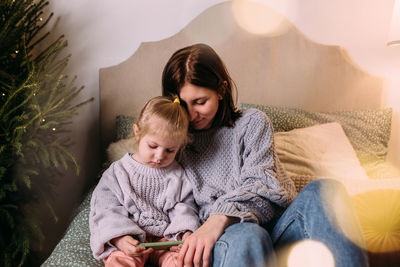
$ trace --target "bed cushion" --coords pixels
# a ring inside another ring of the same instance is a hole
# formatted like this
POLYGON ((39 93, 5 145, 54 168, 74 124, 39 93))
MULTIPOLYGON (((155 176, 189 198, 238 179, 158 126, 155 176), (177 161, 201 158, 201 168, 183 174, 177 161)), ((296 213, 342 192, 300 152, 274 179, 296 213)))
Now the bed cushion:
POLYGON ((355 152, 343 130, 338 122, 316 125, 309 127, 296 129, 285 132, 279 132, 275 133, 275 146, 278 157, 288 174, 294 182, 298 191, 306 184, 313 180, 322 178, 361 179, 368 179, 366 172, 361 166, 355 152))
POLYGON ((390 138, 392 114, 392 109, 390 108, 371 110, 360 110, 325 112, 311 112, 296 108, 276 107, 271 106, 242 103, 241 106, 243 109, 256 108, 264 112, 271 120, 275 132, 289 131, 298 128, 302 128, 324 123, 332 122, 336 122, 340 123, 343 129, 354 149, 362 165, 374 164, 378 162, 385 162, 388 150, 388 143, 390 138))
POLYGON ((89 216, 90 210, 90 202, 92 191, 91 189, 77 210, 77 214, 68 228, 64 236, 57 245, 48 259, 41 265, 42 267, 53 266, 61 267, 82 266, 104 266, 103 262, 97 260, 92 256, 92 252, 90 246, 89 216))
POLYGON ((135 117, 126 115, 118 115, 116 118, 116 132, 115 141, 117 141, 121 139, 126 139, 133 136, 133 130, 132 126, 134 122, 135 124, 136 119, 135 117))

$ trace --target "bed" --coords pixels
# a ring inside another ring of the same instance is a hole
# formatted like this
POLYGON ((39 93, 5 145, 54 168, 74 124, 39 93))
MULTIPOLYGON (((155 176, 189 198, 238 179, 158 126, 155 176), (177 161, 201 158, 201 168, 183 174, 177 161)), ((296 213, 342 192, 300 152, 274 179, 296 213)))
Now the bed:
MULTIPOLYGON (((279 31, 261 34, 250 33, 240 25, 236 8, 230 1, 214 6, 203 12, 178 33, 162 41, 142 43, 135 53, 125 61, 115 66, 100 69, 100 111, 102 148, 104 153, 108 147, 108 162, 119 157, 119 151, 130 147, 131 125, 146 100, 161 93, 161 75, 163 67, 172 53, 182 47, 199 42, 211 45, 223 59, 238 89, 238 105, 242 108, 258 108, 268 115, 274 127, 276 148, 280 160, 299 190, 313 179, 332 178, 342 181, 352 197, 364 233, 372 267, 384 263, 388 265, 399 261, 400 245, 400 170, 386 161, 391 130, 392 110, 382 106, 383 79, 365 72, 353 63, 344 50, 337 46, 322 45, 309 40, 284 18, 274 14, 280 18, 279 31), (385 221, 379 220, 378 216, 385 216, 385 221)), ((92 256, 89 245, 88 215, 91 191, 76 211, 73 221, 52 253, 42 266, 102 266, 101 262, 95 260, 92 256)), ((260 5, 260 9, 267 17, 273 14, 266 7, 260 5)))

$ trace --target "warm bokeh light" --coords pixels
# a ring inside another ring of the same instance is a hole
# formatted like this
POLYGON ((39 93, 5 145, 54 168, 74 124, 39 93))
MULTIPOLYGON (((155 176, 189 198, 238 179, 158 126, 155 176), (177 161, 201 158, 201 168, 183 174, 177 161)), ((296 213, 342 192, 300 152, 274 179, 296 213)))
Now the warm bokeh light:
POLYGON ((342 190, 336 189, 331 188, 330 183, 326 183, 321 190, 322 198, 322 202, 324 205, 326 214, 328 218, 333 226, 337 227, 338 231, 355 244, 361 248, 365 248, 365 241, 362 233, 360 227, 359 223, 358 216, 355 209, 353 209, 354 205, 352 198, 348 194, 347 190, 343 186, 342 190))
POLYGON ((334 258, 332 254, 328 248, 322 243, 317 241, 311 240, 306 240, 295 244, 289 253, 287 263, 287 267, 322 267, 320 266, 329 267, 334 267, 335 265, 334 258))
POLYGON ((374 252, 380 253, 396 251, 400 251, 400 190, 385 189, 387 190, 374 190, 365 192, 354 196, 355 205, 366 241, 368 250, 374 252))
POLYGON ((232 6, 234 16, 239 26, 249 32, 254 34, 276 36, 274 35, 279 35, 286 31, 289 25, 288 25, 283 16, 277 13, 270 8, 265 5, 247 0, 234 0, 232 6))
POLYGON ((234 31, 235 25, 231 14, 224 12, 224 10, 220 8, 216 8, 208 10, 192 21, 187 27, 183 29, 183 33, 190 39, 192 43, 205 42, 214 45, 226 42, 234 31))
POLYGON ((399 46, 400 44, 400 0, 395 0, 394 6, 393 9, 393 13, 391 23, 387 45, 390 46, 399 46))

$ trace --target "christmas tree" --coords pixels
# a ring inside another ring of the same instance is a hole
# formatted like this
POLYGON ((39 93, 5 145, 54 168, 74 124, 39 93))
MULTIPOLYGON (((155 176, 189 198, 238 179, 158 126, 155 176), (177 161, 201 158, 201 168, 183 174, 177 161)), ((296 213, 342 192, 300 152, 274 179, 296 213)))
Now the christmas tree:
POLYGON ((83 88, 74 86, 76 77, 70 79, 62 74, 68 62, 69 56, 62 56, 62 52, 68 43, 63 36, 43 48, 43 42, 50 33, 42 31, 54 14, 44 16, 44 9, 49 3, 42 0, 1 0, 0 9, 0 169, 0 249, 1 253, 0 266, 20 266, 27 265, 33 244, 40 242, 44 238, 39 224, 40 218, 32 210, 32 204, 39 200, 47 203, 56 220, 56 215, 52 210, 48 197, 59 176, 60 169, 74 168, 78 174, 79 169, 74 157, 68 149, 72 143, 68 135, 68 127, 79 106, 87 102, 72 104, 83 88))

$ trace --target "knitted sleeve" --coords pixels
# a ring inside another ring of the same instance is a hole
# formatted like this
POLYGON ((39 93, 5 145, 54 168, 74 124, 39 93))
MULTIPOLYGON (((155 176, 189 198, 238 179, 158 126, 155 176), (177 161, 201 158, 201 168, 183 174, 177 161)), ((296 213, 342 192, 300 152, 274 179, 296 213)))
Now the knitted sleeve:
POLYGON ((126 174, 118 168, 118 164, 114 163, 104 173, 101 179, 95 189, 92 195, 89 221, 90 233, 90 244, 93 254, 96 259, 103 259, 116 249, 115 247, 111 245, 110 240, 116 237, 130 234, 135 236, 138 240, 143 241, 145 237, 144 231, 137 226, 132 219, 129 218, 128 212, 125 207, 120 203, 123 195, 118 179, 129 179, 125 177, 126 174))
MULTIPOLYGON (((197 209, 192 192, 192 187, 190 183, 184 175, 183 177, 179 177, 177 184, 174 189, 174 193, 169 195, 168 199, 174 203, 171 208, 166 211, 168 214, 170 221, 169 225, 164 232, 164 236, 169 239, 179 240, 184 232, 189 231, 193 232, 200 226, 200 222, 197 209)), ((183 169, 181 173, 183 176, 183 169)))
POLYGON ((292 180, 286 174, 280 164, 274 149, 273 131, 268 118, 261 112, 256 111, 252 114, 247 124, 242 130, 241 159, 240 177, 233 177, 235 189, 219 197, 214 204, 211 213, 239 217, 242 221, 249 221, 261 224, 267 223, 273 218, 277 216, 291 203, 295 196, 295 188, 292 180))

